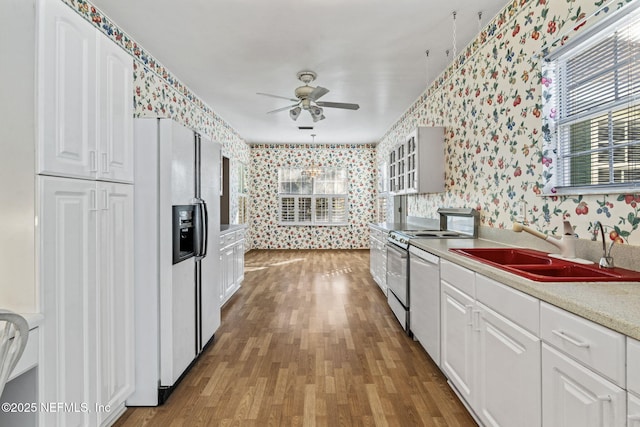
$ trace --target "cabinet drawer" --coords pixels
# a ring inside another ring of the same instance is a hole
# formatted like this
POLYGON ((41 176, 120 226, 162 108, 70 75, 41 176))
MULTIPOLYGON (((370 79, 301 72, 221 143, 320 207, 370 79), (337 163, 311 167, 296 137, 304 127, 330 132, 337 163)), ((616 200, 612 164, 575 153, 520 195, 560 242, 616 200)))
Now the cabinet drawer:
POLYGON ((441 260, 441 271, 440 278, 443 280, 462 291, 471 296, 475 296, 475 273, 472 271, 446 260, 441 260))
POLYGON ((386 239, 386 233, 380 230, 373 228, 371 228, 370 231, 370 236, 375 239, 378 240, 382 241, 386 239))
POLYGON ((221 236, 221 245, 226 246, 230 245, 230 244, 234 243, 236 236, 235 238, 236 233, 234 232, 230 232, 221 236))
POLYGON ((538 336, 539 336, 539 300, 533 297, 481 275, 479 273, 476 277, 476 299, 504 316, 538 336))
POLYGON ((640 397, 640 342, 627 336, 627 389, 639 395, 640 397))
POLYGON ((540 330, 541 338, 587 366, 605 376, 621 387, 625 388, 626 381, 625 368, 625 337, 621 334, 583 318, 546 303, 542 302, 540 316, 540 330))

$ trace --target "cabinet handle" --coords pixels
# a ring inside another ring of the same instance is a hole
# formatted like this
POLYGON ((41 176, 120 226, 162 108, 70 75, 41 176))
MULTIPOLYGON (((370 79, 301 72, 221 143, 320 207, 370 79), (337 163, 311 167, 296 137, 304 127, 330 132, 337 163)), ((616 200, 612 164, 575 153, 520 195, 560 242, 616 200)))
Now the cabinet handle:
POLYGON ((90 190, 90 204, 89 211, 97 211, 97 200, 96 191, 97 190, 94 189, 90 190))
POLYGON ((107 153, 105 152, 103 153, 102 154, 102 172, 105 173, 109 173, 108 160, 107 153))
POLYGON ((98 171, 97 162, 96 153, 93 149, 89 152, 90 172, 96 172, 98 171))
POLYGON ((465 305, 465 307, 468 311, 468 321, 467 325, 469 326, 473 326, 473 306, 471 305, 465 305))
POLYGON ((108 210, 108 193, 106 189, 105 189, 103 190, 102 191, 103 206, 102 210, 108 210))
POLYGON ((609 395, 602 395, 596 397, 599 402, 601 409, 600 414, 601 412, 602 419, 600 425, 604 425, 608 423, 604 422, 609 418, 605 416, 605 403, 611 403, 613 398, 609 395))
POLYGON ((474 328, 474 331, 478 331, 479 332, 481 330, 480 326, 481 310, 474 310, 473 312, 476 316, 476 324, 474 328))
POLYGON ((579 341, 574 338, 573 338, 568 335, 563 331, 559 330, 552 330, 552 333, 557 336, 566 341, 578 347, 585 348, 589 348, 590 346, 591 345, 587 342, 583 341, 579 341))

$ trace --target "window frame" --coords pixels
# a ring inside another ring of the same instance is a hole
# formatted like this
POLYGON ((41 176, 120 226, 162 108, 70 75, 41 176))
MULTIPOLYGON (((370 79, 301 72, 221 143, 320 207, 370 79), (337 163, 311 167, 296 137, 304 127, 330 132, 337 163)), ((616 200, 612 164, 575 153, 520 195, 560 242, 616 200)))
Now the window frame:
MULTIPOLYGON (((616 97, 603 105, 589 106, 589 110, 567 113, 568 107, 580 104, 567 104, 566 99, 573 93, 567 88, 568 80, 566 66, 567 62, 603 45, 610 37, 617 37, 612 44, 617 59, 620 48, 616 42, 622 37, 614 34, 635 22, 640 22, 640 7, 626 7, 625 12, 603 20, 571 42, 546 56, 543 71, 543 83, 553 82, 552 95, 544 98, 546 110, 553 111, 552 115, 544 115, 554 143, 545 138, 543 156, 550 154, 555 163, 550 170, 555 182, 549 182, 545 193, 565 195, 576 194, 595 194, 636 192, 640 187, 640 162, 631 159, 636 150, 640 150, 640 142, 632 134, 632 129, 640 124, 640 72, 632 73, 631 83, 624 82, 633 89, 620 99, 616 97), (617 143, 620 126, 624 126, 626 138, 625 143, 617 143), (583 169, 571 169, 581 158, 590 163, 583 169), (606 124, 606 140, 601 138, 601 119, 608 120, 606 124), (610 182, 602 182, 596 175, 602 171, 610 182), (619 160, 620 150, 625 150, 623 161, 619 160), (584 137, 576 136, 576 132, 583 132, 584 137), (627 174, 632 177, 626 182, 627 174)), ((592 81, 586 90, 594 97, 602 87, 596 77, 592 77, 592 81)), ((620 86, 616 71, 611 72, 616 76, 610 86, 611 91, 617 91, 620 86)), ((640 66, 638 56, 631 55, 632 69, 640 66)), ((633 44, 634 53, 640 49, 640 41, 633 44)), ((615 62, 615 70, 624 69, 615 62)))
POLYGON ((317 176, 307 178, 311 183, 311 192, 306 194, 291 192, 281 192, 282 186, 281 178, 283 171, 298 171, 301 173, 305 168, 285 167, 278 168, 278 223, 282 226, 345 226, 349 224, 349 201, 348 197, 349 187, 349 182, 348 169, 338 167, 318 168, 321 172, 317 175, 320 176, 329 171, 344 171, 344 179, 342 183, 345 189, 345 193, 318 193, 316 188, 317 184, 316 180, 317 176), (329 220, 322 220, 317 208, 317 204, 321 199, 326 199, 327 207, 326 216, 329 220), (309 201, 309 209, 308 216, 302 219, 300 217, 302 212, 300 206, 303 201, 309 201), (287 199, 292 199, 293 204, 288 210, 293 210, 292 215, 286 215, 288 211, 283 208, 283 202, 287 199), (345 206, 340 210, 345 213, 338 218, 333 219, 338 214, 334 212, 336 202, 345 206), (292 218, 288 221, 285 217, 292 218))

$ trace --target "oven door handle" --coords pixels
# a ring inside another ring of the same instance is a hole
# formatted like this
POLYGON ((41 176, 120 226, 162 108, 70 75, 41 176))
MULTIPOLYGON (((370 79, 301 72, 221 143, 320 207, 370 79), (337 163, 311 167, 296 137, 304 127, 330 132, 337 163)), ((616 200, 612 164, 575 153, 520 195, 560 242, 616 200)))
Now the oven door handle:
POLYGON ((393 244, 389 243, 387 243, 387 249, 390 250, 402 258, 407 258, 408 256, 408 252, 399 248, 393 244))

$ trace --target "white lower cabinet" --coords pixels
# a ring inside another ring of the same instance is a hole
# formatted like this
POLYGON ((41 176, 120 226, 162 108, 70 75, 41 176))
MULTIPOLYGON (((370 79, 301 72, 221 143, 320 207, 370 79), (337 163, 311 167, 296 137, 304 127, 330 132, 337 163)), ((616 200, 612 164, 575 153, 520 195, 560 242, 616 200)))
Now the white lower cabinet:
POLYGON ((626 373, 627 391, 627 423, 628 427, 640 427, 640 341, 627 337, 626 340, 626 354, 627 366, 626 373))
MULTIPOLYGON (((492 287, 503 286, 498 283, 442 259, 441 264, 441 337, 442 341, 441 368, 454 386, 457 392, 481 423, 487 426, 541 426, 540 338, 518 324, 521 315, 514 315, 515 319, 509 319, 475 299, 469 292, 475 294, 481 284, 489 295, 506 291, 502 288, 498 291, 491 291, 492 287)), ((516 307, 523 305, 523 319, 537 316, 538 307, 530 305, 529 297, 511 288, 509 298, 516 307)))
POLYGON ((461 397, 465 399, 468 404, 472 405, 473 375, 473 361, 475 357, 473 346, 472 313, 474 302, 473 298, 455 288, 443 280, 441 286, 441 368, 446 375, 456 388, 461 397))
POLYGON ((111 410, 97 410, 98 425, 110 425, 118 411, 134 390, 134 344, 133 245, 133 186, 106 182, 98 184, 98 197, 102 199, 102 206, 100 206, 98 240, 98 264, 99 268, 96 317, 97 315, 97 378, 98 384, 97 403, 111 410))
POLYGON ((474 407, 477 414, 486 426, 541 426, 540 339, 516 324, 478 302, 474 314, 477 331, 477 342, 474 358, 476 363, 477 383, 474 407))
POLYGON ((63 402, 68 407, 40 413, 40 426, 85 426, 110 425, 124 409, 124 402, 133 389, 133 185, 120 184, 51 177, 38 177, 41 204, 39 209, 40 261, 40 280, 43 291, 42 308, 45 318, 42 328, 42 347, 46 349, 40 362, 40 402, 63 402))
POLYGON ((627 408, 627 427, 640 427, 640 397, 637 396, 631 393, 628 393, 627 408))
POLYGON ((374 227, 370 227, 370 272, 373 278, 385 295, 387 294, 386 277, 386 254, 387 232, 378 229, 374 227))
POLYGON ((234 250, 233 254, 234 262, 234 281, 237 287, 239 287, 244 279, 244 252, 245 254, 244 236, 239 234, 236 238, 236 243, 233 248, 234 250))
POLYGON ((542 347, 542 372, 543 426, 584 427, 609 426, 618 426, 622 427, 626 425, 626 391, 548 345, 544 343, 542 347))
POLYGON ((589 427, 640 427, 640 342, 587 319, 547 303, 445 259, 440 259, 441 292, 441 368, 456 392, 481 426, 589 427))
POLYGON ((225 233, 220 235, 220 264, 221 268, 220 293, 220 298, 221 304, 227 302, 232 295, 239 289, 244 278, 244 229, 238 231, 225 233))

